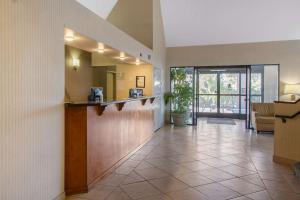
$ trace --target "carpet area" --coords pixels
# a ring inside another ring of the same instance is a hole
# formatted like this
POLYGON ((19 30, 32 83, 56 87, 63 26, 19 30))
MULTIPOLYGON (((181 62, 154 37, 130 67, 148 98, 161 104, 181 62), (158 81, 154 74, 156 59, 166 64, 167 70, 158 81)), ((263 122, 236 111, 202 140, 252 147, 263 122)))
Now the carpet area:
POLYGON ((233 119, 227 118, 208 118, 207 121, 208 124, 225 124, 232 125, 236 125, 235 121, 233 119))

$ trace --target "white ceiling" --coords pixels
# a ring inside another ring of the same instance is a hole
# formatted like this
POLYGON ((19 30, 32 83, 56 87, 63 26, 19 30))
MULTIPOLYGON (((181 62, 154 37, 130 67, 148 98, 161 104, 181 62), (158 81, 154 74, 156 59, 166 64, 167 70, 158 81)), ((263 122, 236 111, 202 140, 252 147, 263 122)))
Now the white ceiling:
POLYGON ((300 39, 300 0, 161 0, 162 13, 167 46, 169 47, 184 46, 207 45, 258 42, 287 40, 300 39))
POLYGON ((111 12, 114 7, 118 1, 119 0, 75 0, 80 3, 84 6, 92 11, 96 14, 104 19, 106 19, 111 12))

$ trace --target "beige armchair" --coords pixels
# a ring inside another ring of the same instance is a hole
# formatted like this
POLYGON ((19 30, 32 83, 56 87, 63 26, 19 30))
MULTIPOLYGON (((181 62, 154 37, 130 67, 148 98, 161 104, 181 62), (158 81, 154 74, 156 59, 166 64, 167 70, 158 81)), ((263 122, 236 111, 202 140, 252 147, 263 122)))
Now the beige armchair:
POLYGON ((275 119, 274 114, 275 116, 274 109, 274 104, 272 103, 252 103, 251 120, 253 128, 258 132, 273 132, 274 130, 275 119))

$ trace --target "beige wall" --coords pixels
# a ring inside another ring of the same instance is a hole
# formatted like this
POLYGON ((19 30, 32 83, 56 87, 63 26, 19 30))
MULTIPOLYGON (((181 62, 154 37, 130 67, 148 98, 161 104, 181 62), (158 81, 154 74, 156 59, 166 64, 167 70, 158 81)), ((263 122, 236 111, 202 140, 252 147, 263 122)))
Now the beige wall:
POLYGON ((157 67, 156 72, 158 69, 161 73, 160 75, 156 75, 159 73, 154 73, 153 77, 156 81, 157 78, 161 79, 161 91, 156 91, 154 88, 153 94, 157 95, 158 94, 162 94, 157 99, 157 103, 160 99, 160 104, 157 108, 154 113, 155 122, 154 125, 156 130, 164 125, 164 112, 165 108, 163 98, 163 94, 165 90, 165 78, 167 75, 166 70, 166 52, 165 41, 163 23, 160 2, 160 0, 153 0, 153 52, 152 56, 153 58, 151 63, 155 69, 157 67))
POLYGON ((64 190, 64 76, 64 53, 62 5, 62 0, 30 0, 22 1, 0 0, 0 89, 1 93, 0 102, 0 200, 46 200, 53 199, 62 194, 64 190))
POLYGON ((116 59, 111 58, 103 55, 104 54, 100 54, 97 52, 92 52, 92 66, 110 66, 118 64, 122 64, 125 63, 116 59))
POLYGON ((167 48, 167 67, 176 66, 211 66, 234 65, 263 64, 280 64, 280 81, 286 83, 295 83, 300 82, 300 40, 295 41, 270 42, 260 43, 243 44, 223 45, 199 46, 190 47, 167 48))
POLYGON ((117 73, 121 74, 121 78, 120 76, 119 79, 117 75, 117 98, 120 99, 124 98, 128 98, 130 88, 136 88, 136 76, 145 76, 145 88, 142 88, 145 96, 152 96, 153 84, 153 69, 151 65, 142 65, 138 66, 134 65, 129 65, 123 64, 121 65, 117 65, 117 73))
POLYGON ((148 47, 152 49, 153 47, 153 9, 152 0, 128 0, 124 1, 118 1, 117 3, 108 17, 107 20, 121 30, 127 33, 148 47))
POLYGON ((65 83, 66 101, 86 101, 90 91, 90 89, 93 85, 93 69, 91 66, 91 53, 86 51, 85 51, 75 48, 69 46, 65 46, 65 83), (80 60, 80 66, 76 71, 73 69, 72 62, 72 58, 76 58, 80 60))
POLYGON ((115 66, 116 68, 117 75, 116 76, 116 98, 119 99, 128 98, 129 94, 129 89, 132 88, 136 88, 136 76, 145 76, 145 88, 143 88, 144 92, 144 95, 151 96, 153 93, 153 69, 152 65, 138 65, 140 66, 129 64, 123 63, 115 59, 111 59, 104 56, 96 52, 92 54, 92 65, 96 67, 102 67, 103 68, 107 66, 115 66))
MULTIPOLYGON (((154 46, 153 51, 138 42, 82 6, 74 0, 30 0, 22 1, 0 0, 0 87, 1 91, 0 102, 0 186, 0 199, 11 200, 53 200, 63 196, 64 192, 64 110, 65 82, 64 35, 64 27, 68 27, 82 34, 137 57, 142 53, 145 60, 148 53, 152 55, 151 63, 164 70, 164 43, 155 44, 163 40, 161 18, 155 19, 154 37, 154 46)), ((161 13, 158 9, 159 0, 154 0, 156 4, 154 13, 161 13)))

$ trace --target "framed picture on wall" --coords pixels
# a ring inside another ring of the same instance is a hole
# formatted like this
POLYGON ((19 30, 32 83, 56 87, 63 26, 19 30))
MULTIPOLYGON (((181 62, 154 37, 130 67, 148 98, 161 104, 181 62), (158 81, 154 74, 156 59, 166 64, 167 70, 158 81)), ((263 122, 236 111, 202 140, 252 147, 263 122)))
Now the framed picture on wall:
POLYGON ((136 87, 139 88, 145 88, 145 76, 136 76, 136 87))

